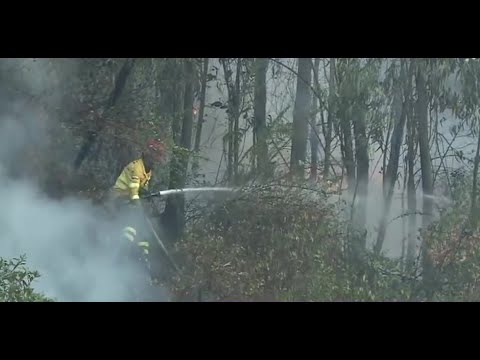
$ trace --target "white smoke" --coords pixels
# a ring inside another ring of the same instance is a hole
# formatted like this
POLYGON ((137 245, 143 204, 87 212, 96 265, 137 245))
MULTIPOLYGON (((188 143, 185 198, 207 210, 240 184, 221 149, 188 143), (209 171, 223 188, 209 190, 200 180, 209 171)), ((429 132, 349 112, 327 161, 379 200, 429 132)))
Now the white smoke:
MULTIPOLYGON (((6 105, 0 117, 0 198, 3 205, 0 211, 0 257, 7 259, 26 255, 27 267, 40 273, 40 279, 34 283, 34 288, 42 293, 59 301, 126 301, 131 299, 130 295, 133 287, 145 276, 137 262, 125 260, 121 255, 129 245, 117 235, 120 229, 127 224, 124 214, 114 222, 107 220, 102 209, 85 200, 80 200, 72 197, 58 201, 50 199, 40 191, 35 178, 27 179, 11 176, 12 170, 29 164, 16 161, 31 141, 46 142, 51 141, 42 130, 37 113, 27 105, 23 95, 10 95, 9 101, 16 104, 9 104, 3 99, 6 105)), ((36 89, 39 94, 38 87, 57 86, 59 81, 58 77, 50 84, 43 68, 36 65, 23 67, 16 76, 22 79, 20 86, 27 93, 36 89)), ((61 105, 61 96, 46 98, 51 108, 57 108, 61 105)), ((156 301, 167 300, 167 294, 159 290, 156 301)), ((9 60, 8 65, 14 64, 15 60, 9 60)), ((27 60, 19 60, 24 66, 27 60)), ((5 62, 0 68, 5 70, 5 62)), ((7 92, 4 87, 1 92, 7 92)))

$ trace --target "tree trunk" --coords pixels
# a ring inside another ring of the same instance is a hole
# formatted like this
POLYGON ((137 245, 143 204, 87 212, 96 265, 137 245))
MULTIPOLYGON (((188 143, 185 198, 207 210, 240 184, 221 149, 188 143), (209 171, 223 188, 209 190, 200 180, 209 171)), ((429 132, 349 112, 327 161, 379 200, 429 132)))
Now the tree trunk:
POLYGON ((303 179, 304 173, 304 166, 306 158, 306 154, 308 134, 308 124, 311 96, 310 98, 311 75, 312 71, 311 64, 311 59, 307 58, 298 58, 298 70, 296 94, 293 118, 293 122, 292 143, 290 165, 292 174, 299 179, 303 179))
MULTIPOLYGON (((201 80, 201 85, 200 102, 198 116, 197 124, 195 133, 195 137, 194 150, 197 155, 200 151, 200 147, 202 131, 202 128, 204 120, 204 115, 206 95, 207 81, 208 70, 209 62, 209 58, 204 58, 203 63, 203 68, 201 80)), ((199 163, 198 159, 195 159, 192 165, 192 172, 195 176, 198 170, 199 163)))
POLYGON ((240 107, 240 96, 241 98, 240 89, 240 79, 242 63, 240 58, 237 59, 236 70, 235 90, 234 95, 234 114, 233 112, 234 120, 234 130, 233 147, 234 155, 233 157, 234 161, 233 168, 234 184, 236 184, 238 180, 239 158, 239 151, 240 137, 241 135, 239 129, 240 107))
MULTIPOLYGON (((184 64, 185 82, 183 118, 180 137, 178 145, 187 151, 191 151, 191 145, 193 126, 193 93, 194 77, 193 64, 191 59, 186 59, 184 64)), ((176 241, 182 237, 185 224, 185 199, 183 194, 174 196, 167 199, 164 215, 164 223, 168 225, 170 237, 171 241, 176 241)), ((185 186, 189 159, 188 155, 181 154, 172 160, 171 171, 170 188, 182 188, 185 186)))
POLYGON ((236 175, 238 171, 238 162, 239 140, 238 136, 239 132, 240 96, 240 83, 241 63, 240 59, 237 59, 236 81, 232 82, 232 72, 229 61, 230 60, 221 58, 220 61, 223 65, 225 80, 227 86, 228 98, 228 130, 227 139, 228 143, 227 162, 227 180, 229 183, 235 180, 236 175))
MULTIPOLYGON (((181 136, 181 146, 189 151, 191 150, 191 144, 193 128, 193 95, 194 75, 194 71, 193 64, 191 59, 185 61, 185 75, 186 79, 184 99, 184 107, 183 122, 181 136)), ((188 163, 188 157, 182 157, 182 172, 186 175, 188 163)), ((184 176, 183 181, 186 181, 184 176)))
MULTIPOLYGON (((405 267, 406 248, 407 240, 406 232, 407 226, 407 218, 404 216, 402 216, 402 220, 401 253, 400 259, 401 263, 401 267, 400 269, 401 273, 404 273, 405 267)), ((401 215, 405 214, 405 195, 407 187, 407 169, 404 165, 404 177, 403 188, 401 198, 401 215)))
POLYGON ((355 188, 356 181, 355 166, 353 147, 352 134, 350 116, 350 112, 348 108, 348 104, 343 100, 338 112, 338 116, 340 121, 340 127, 342 139, 341 146, 343 163, 346 170, 347 180, 348 189, 350 194, 353 195, 355 188))
POLYGON ((356 180, 354 154, 353 149, 351 115, 351 100, 347 93, 351 83, 348 79, 351 78, 349 71, 349 59, 342 59, 337 63, 336 72, 338 81, 339 97, 338 107, 336 108, 339 121, 339 133, 342 157, 343 167, 345 168, 346 172, 349 195, 353 197, 355 190, 356 180))
POLYGON ((314 85, 317 94, 312 94, 311 110, 312 119, 311 117, 310 136, 311 158, 311 164, 310 179, 312 182, 316 182, 318 174, 318 163, 319 145, 319 141, 318 137, 320 132, 318 130, 319 127, 316 120, 317 118, 319 103, 318 94, 320 94, 319 89, 319 74, 318 76, 320 60, 319 58, 315 58, 314 67, 313 66, 314 76, 314 85))
POLYGON ((255 78, 254 101, 254 116, 255 120, 254 125, 255 151, 257 161, 257 171, 263 175, 270 175, 270 166, 268 156, 267 134, 266 119, 266 102, 267 98, 266 77, 268 66, 268 58, 257 58, 255 61, 255 78))
MULTIPOLYGON (((428 102, 428 97, 425 78, 425 60, 419 59, 417 62, 417 70, 416 83, 418 96, 417 103, 417 113, 419 136, 419 142, 421 166, 423 198, 423 217, 422 226, 424 229, 428 227, 432 219, 433 201, 432 197, 433 193, 433 181, 432 167, 429 146, 428 102)), ((426 291, 427 300, 431 300, 433 296, 433 269, 428 247, 425 241, 422 245, 422 261, 424 277, 424 287, 426 291)))
MULTIPOLYGON (((400 79, 399 84, 394 84, 395 88, 398 89, 395 93, 394 98, 396 120, 392 136, 389 162, 388 163, 384 179, 384 200, 382 216, 379 227, 379 230, 374 250, 376 254, 380 254, 383 244, 387 226, 387 221, 390 210, 395 184, 397 180, 397 177, 401 146, 403 142, 405 123, 406 123, 407 101, 409 94, 409 85, 407 83, 406 65, 402 59, 400 79), (402 103, 402 84, 405 91, 405 99, 402 103)), ((408 81, 410 82, 411 77, 409 76, 408 81)))
POLYGON ((422 178, 423 202, 423 227, 427 227, 430 223, 432 214, 433 206, 432 196, 433 194, 433 180, 431 157, 430 158, 428 115, 428 97, 425 79, 425 73, 424 60, 417 60, 418 67, 416 81, 418 95, 417 106, 417 113, 419 136, 419 142, 422 178))
POLYGON ((331 150, 332 136, 334 117, 336 113, 336 105, 335 100, 336 96, 335 75, 336 71, 335 64, 335 58, 330 58, 329 75, 329 86, 328 109, 327 124, 326 128, 325 139, 324 169, 324 177, 326 180, 329 176, 329 173, 331 165, 331 150))
POLYGON ((413 113, 412 103, 410 100, 408 104, 407 121, 407 160, 408 172, 407 195, 408 219, 408 234, 406 267, 408 272, 412 270, 415 260, 417 224, 417 214, 416 216, 417 209, 416 198, 415 175, 414 163, 416 155, 416 146, 415 119, 413 113))
MULTIPOLYGON (((355 219, 354 223, 357 230, 363 231, 366 225, 367 203, 368 192, 369 170, 368 141, 366 130, 365 116, 367 111, 364 104, 356 104, 355 109, 354 130, 356 154, 357 186, 356 197, 358 201, 355 211, 355 219)), ((366 237, 362 237, 362 249, 365 248, 366 237)))

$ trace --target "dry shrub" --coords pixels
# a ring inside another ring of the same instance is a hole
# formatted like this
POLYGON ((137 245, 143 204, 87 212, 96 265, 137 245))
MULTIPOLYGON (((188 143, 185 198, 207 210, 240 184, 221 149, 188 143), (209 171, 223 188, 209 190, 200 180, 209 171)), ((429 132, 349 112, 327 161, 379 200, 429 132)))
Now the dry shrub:
POLYGON ((332 205, 327 205, 326 197, 317 191, 287 187, 266 187, 251 188, 217 206, 213 206, 203 210, 203 216, 191 226, 183 240, 177 246, 177 256, 183 256, 184 275, 176 278, 175 291, 181 298, 192 299, 199 287, 208 299, 217 301, 228 300, 240 301, 309 300, 313 282, 317 280, 320 272, 334 277, 336 267, 341 263, 343 228, 339 222, 340 218, 332 205))

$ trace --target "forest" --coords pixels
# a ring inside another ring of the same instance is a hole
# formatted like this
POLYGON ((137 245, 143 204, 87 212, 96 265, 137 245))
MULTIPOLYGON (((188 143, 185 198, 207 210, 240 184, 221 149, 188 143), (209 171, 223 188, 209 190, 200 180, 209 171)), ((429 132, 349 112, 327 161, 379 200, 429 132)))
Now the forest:
POLYGON ((334 302, 380 301, 415 302, 480 300, 480 250, 478 177, 480 158, 480 61, 474 58, 42 58, 34 59, 0 59, 0 192, 5 205, 0 213, 0 301, 201 301, 334 302), (131 220, 121 209, 112 221, 105 204, 114 183, 128 163, 140 158, 149 139, 158 139, 165 147, 165 160, 154 166, 147 193, 140 199, 143 225, 137 229, 149 247, 146 272, 141 275, 148 284, 148 297, 131 298, 131 293, 139 280, 136 260, 118 261, 118 255, 126 245, 118 232, 131 220), (165 194, 164 189, 200 189, 206 187, 222 189, 165 194))

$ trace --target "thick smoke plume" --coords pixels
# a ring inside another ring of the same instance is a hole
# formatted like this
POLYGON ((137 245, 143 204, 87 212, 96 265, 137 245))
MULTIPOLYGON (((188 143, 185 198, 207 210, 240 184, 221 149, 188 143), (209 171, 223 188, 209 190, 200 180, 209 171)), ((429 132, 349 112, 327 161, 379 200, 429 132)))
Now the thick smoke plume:
MULTIPOLYGON (((47 60, 3 60, 0 71, 4 80, 1 87, 0 134, 0 195, 3 205, 0 214, 0 257, 9 258, 26 255, 28 268, 39 271, 41 277, 34 285, 35 289, 59 301, 129 301, 131 290, 144 275, 136 263, 126 261, 121 255, 128 245, 116 235, 127 222, 123 215, 114 222, 108 221, 102 209, 94 206, 89 202, 71 197, 56 201, 43 194, 35 176, 34 163, 26 150, 34 143, 43 154, 33 154, 40 157, 51 155, 47 152, 52 140, 46 129, 59 126, 54 110, 62 107, 62 94, 58 93, 68 79, 75 76, 73 65, 62 74, 53 74, 48 71, 50 64, 47 60), (32 96, 37 98, 34 106, 31 100, 32 96)), ((166 296, 156 300, 168 300, 166 296)), ((74 149, 64 149, 69 153, 74 149)))

